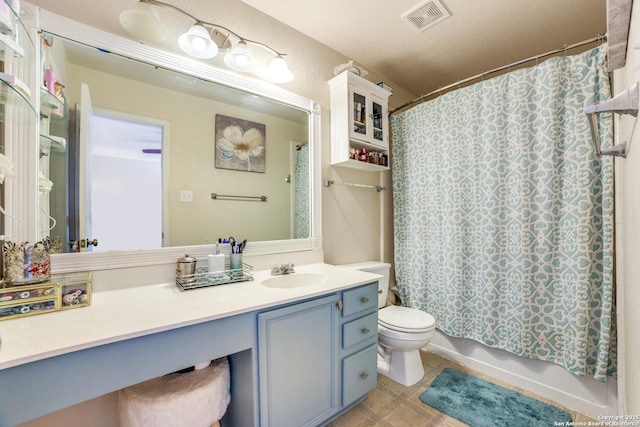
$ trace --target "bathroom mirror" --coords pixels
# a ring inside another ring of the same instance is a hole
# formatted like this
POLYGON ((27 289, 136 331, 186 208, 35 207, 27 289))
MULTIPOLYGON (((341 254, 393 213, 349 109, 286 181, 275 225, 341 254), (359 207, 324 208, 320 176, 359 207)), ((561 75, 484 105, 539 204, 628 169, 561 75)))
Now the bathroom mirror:
POLYGON ((47 44, 43 49, 43 69, 55 69, 68 110, 69 126, 62 148, 44 139, 59 140, 65 129, 46 117, 41 122, 40 177, 39 236, 62 236, 64 252, 69 241, 98 241, 95 252, 110 251, 109 258, 116 256, 112 251, 150 249, 166 247, 197 247, 230 236, 251 241, 246 250, 262 253, 312 249, 318 226, 313 220, 314 172, 313 162, 319 125, 319 110, 315 103, 272 85, 219 70, 202 63, 97 30, 42 10, 42 33, 47 44), (259 148, 252 149, 243 135, 255 135, 257 130, 262 139, 259 148), (141 237, 136 234, 152 223, 154 228, 149 237, 141 237), (95 197, 90 187, 101 189, 107 194, 95 197), (113 196, 106 204, 100 197, 113 196), (114 223, 110 229, 98 224, 114 223), (78 179, 64 179, 65 174, 78 179))

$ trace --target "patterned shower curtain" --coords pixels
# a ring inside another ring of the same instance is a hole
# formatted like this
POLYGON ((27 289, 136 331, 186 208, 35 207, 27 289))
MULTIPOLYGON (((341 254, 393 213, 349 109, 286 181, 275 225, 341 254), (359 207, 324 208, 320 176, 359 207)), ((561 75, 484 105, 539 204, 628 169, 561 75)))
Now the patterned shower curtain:
POLYGON ((309 217, 310 205, 309 192, 309 151, 308 144, 300 144, 298 148, 294 151, 293 192, 294 197, 293 216, 293 226, 292 239, 304 239, 310 237, 310 224, 309 217))
MULTIPOLYGON (((393 190, 396 276, 403 304, 432 313, 440 330, 450 336, 467 338, 523 356, 561 364, 576 375, 592 375, 600 381, 615 373, 613 182, 613 160, 596 155, 583 107, 610 98, 610 86, 605 64, 606 54, 603 46, 578 55, 553 58, 533 67, 522 69, 446 94, 392 117, 393 190)), ((608 148, 613 143, 611 117, 600 116, 601 145, 608 148)))

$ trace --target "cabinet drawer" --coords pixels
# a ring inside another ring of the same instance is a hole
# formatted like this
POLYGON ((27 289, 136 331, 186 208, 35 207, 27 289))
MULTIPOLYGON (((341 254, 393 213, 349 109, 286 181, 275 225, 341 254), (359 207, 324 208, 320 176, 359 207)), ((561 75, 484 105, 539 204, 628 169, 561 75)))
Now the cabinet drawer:
POLYGON ((374 283, 343 292, 343 303, 342 316, 346 317, 359 312, 369 309, 377 309, 378 299, 378 283, 374 281, 374 283))
POLYGON ((15 305, 19 302, 25 304, 34 299, 42 300, 45 297, 55 298, 59 293, 57 284, 46 283, 35 285, 26 286, 24 285, 4 288, 0 289, 0 304, 6 302, 12 302, 6 305, 15 305))
POLYGON ((342 345, 344 349, 368 339, 377 338, 377 311, 375 312, 363 317, 344 324, 343 327, 343 340, 342 345))
POLYGON ((377 345, 374 344, 348 357, 344 358, 342 364, 343 372, 342 405, 347 406, 363 396, 376 386, 377 378, 377 345))

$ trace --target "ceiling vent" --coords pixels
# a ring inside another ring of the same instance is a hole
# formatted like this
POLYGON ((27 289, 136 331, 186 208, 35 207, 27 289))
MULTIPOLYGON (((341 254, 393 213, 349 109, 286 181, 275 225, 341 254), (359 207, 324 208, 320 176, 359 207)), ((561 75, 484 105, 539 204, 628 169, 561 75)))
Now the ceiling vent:
POLYGON ((419 5, 415 8, 403 15, 402 19, 406 21, 416 31, 421 32, 437 24, 451 16, 451 15, 439 0, 430 0, 419 5))

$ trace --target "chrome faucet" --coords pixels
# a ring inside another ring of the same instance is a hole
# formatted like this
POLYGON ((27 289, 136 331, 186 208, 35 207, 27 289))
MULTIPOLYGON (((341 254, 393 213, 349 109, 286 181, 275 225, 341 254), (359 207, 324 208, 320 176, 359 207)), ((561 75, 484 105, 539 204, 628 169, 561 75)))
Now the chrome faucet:
POLYGON ((289 274, 295 272, 294 268, 294 264, 290 261, 289 263, 278 266, 276 265, 272 266, 271 273, 272 276, 289 274))

